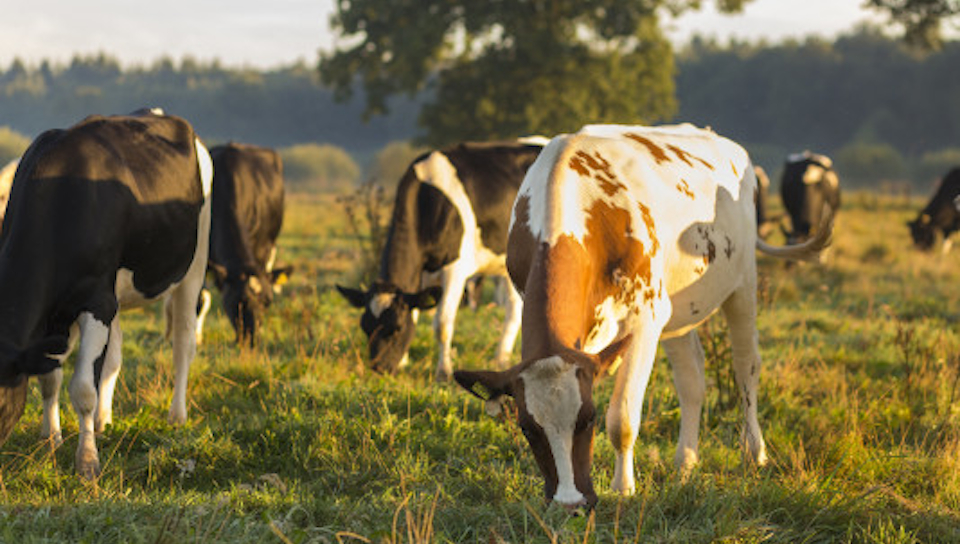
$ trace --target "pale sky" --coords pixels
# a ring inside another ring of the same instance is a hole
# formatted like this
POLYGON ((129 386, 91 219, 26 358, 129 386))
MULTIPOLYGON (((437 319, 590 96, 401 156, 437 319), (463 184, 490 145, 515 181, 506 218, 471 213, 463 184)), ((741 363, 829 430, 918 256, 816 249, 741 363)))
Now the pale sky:
MULTIPOLYGON (((32 0, 16 2, 17 7, 0 18, 0 68, 7 68, 16 57, 33 66, 45 58, 61 64, 68 62, 75 53, 94 54, 102 51, 126 64, 148 65, 164 55, 176 61, 188 55, 204 62, 219 58, 223 65, 233 67, 274 68, 302 60, 312 65, 318 60, 318 51, 331 49, 336 42, 329 28, 329 17, 334 8, 334 0, 170 0, 145 2, 137 0, 32 0)), ((732 36, 752 40, 764 38, 774 42, 786 37, 798 38, 813 34, 828 38, 849 30, 863 20, 882 21, 881 15, 860 7, 864 0, 753 0, 741 16, 722 16, 715 13, 712 0, 707 0, 708 8, 668 23, 669 34, 675 42, 682 43, 695 33, 726 39, 732 36)))

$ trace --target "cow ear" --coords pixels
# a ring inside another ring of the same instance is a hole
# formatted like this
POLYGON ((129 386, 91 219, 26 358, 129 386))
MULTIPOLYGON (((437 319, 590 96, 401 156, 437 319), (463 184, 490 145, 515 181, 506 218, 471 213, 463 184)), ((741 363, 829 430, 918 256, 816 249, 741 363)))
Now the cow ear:
POLYGON ((410 308, 429 309, 435 307, 440 301, 443 291, 441 287, 433 286, 414 294, 403 294, 404 300, 410 308))
POLYGON ((224 266, 217 263, 208 262, 208 269, 212 272, 214 276, 214 280, 218 287, 222 287, 222 286, 226 281, 228 274, 227 270, 224 266))
POLYGON ((338 285, 335 285, 337 289, 344 298, 353 306, 359 308, 365 307, 370 298, 368 293, 357 289, 349 288, 338 285))
POLYGON ((504 395, 513 396, 511 384, 513 373, 509 371, 472 371, 460 370, 454 372, 454 379, 462 388, 484 401, 494 401, 504 395))
POLYGON ((610 344, 595 356, 598 365, 597 370, 597 375, 612 373, 619 367, 619 361, 626 350, 630 345, 633 338, 633 334, 629 334, 610 344))

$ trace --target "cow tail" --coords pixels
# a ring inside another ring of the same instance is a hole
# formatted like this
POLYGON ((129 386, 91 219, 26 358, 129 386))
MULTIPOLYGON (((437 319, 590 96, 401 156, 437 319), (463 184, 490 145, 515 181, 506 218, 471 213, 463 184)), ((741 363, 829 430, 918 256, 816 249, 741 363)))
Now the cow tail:
POLYGON ((756 242, 756 248, 763 253, 778 258, 814 262, 818 262, 821 252, 831 244, 832 240, 835 211, 829 204, 825 204, 820 223, 813 237, 801 243, 787 246, 773 246, 758 238, 756 242))
POLYGON ((4 443, 11 433, 14 427, 24 413, 28 388, 28 379, 26 375, 21 374, 14 379, 11 383, 0 384, 0 446, 4 443))

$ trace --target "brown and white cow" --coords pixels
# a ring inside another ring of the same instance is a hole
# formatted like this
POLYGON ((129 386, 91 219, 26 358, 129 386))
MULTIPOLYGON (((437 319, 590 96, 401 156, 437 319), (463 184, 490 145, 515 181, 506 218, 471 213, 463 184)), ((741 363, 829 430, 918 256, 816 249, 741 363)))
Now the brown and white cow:
POLYGON ((760 465, 766 461, 765 445, 757 418, 757 389, 760 365, 756 321, 757 272, 754 248, 777 257, 811 260, 829 243, 832 215, 828 211, 816 237, 800 245, 773 248, 757 238, 754 196, 757 178, 745 149, 713 132, 688 125, 654 127, 587 126, 578 133, 554 138, 527 173, 514 206, 506 259, 510 277, 524 297, 522 321, 522 363, 505 371, 460 371, 454 375, 460 385, 491 404, 504 394, 515 398, 519 422, 545 479, 545 496, 569 507, 592 506, 597 502, 590 475, 595 409, 591 387, 601 375, 616 372, 615 387, 606 416, 607 434, 617 453, 612 489, 626 494, 634 491, 633 449, 640 425, 644 394, 661 339, 671 362, 681 408, 681 425, 675 463, 684 470, 697 463, 699 423, 705 392, 703 351, 695 329, 718 309, 726 316, 731 332, 734 369, 744 416, 741 440, 747 459, 760 465))

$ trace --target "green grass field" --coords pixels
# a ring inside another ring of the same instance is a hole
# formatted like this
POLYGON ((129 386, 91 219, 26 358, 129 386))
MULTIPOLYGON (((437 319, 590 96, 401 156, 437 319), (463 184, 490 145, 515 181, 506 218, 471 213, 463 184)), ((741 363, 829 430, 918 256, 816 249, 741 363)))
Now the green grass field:
MULTIPOLYGON (((708 398, 701 434, 701 466, 684 480, 671 466, 680 421, 667 361, 659 359, 652 378, 637 448, 638 493, 626 498, 608 493, 614 457, 600 419, 592 474, 602 499, 592 516, 574 517, 543 501, 540 474, 515 423, 485 416, 480 402, 451 386, 432 383, 435 350, 428 318, 421 318, 409 368, 395 378, 364 371, 365 339, 358 326, 358 313, 336 295, 334 282, 356 282, 359 256, 340 206, 329 196, 290 196, 280 259, 298 267, 284 295, 271 309, 260 347, 242 351, 232 344, 233 333, 219 309, 211 313, 204 342, 191 370, 188 425, 174 429, 165 420, 172 387, 172 365, 159 307, 124 314, 124 364, 115 399, 115 422, 98 440, 104 472, 97 483, 82 482, 73 472, 77 424, 66 391, 61 400, 66 442, 55 451, 39 440, 40 390, 33 385, 27 412, 0 454, 0 543, 15 543, 392 542, 681 542, 960 542, 960 256, 913 252, 904 223, 921 204, 866 194, 846 195, 828 265, 784 267, 782 262, 761 258, 760 338, 765 362, 761 376, 760 418, 772 460, 759 471, 740 464, 739 417, 722 320, 711 320, 703 330, 707 354, 708 398)), ((460 313, 454 341, 458 367, 484 367, 495 350, 502 310, 491 306, 460 313)), ((605 409, 612 382, 598 384, 599 405, 605 409)))

